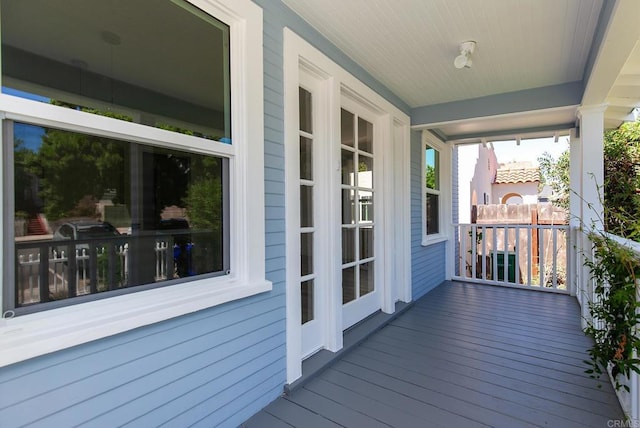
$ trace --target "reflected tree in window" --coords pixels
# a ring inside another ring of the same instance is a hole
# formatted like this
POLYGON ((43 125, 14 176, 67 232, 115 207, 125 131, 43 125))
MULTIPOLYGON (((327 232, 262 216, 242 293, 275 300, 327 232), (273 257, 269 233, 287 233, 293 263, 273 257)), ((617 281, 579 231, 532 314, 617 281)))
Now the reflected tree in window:
POLYGON ((66 217, 91 215, 91 208, 107 189, 114 189, 117 195, 123 196, 125 182, 122 172, 124 168, 124 149, 122 143, 106 138, 51 129, 47 129, 42 138, 42 144, 37 152, 24 158, 28 170, 40 178, 40 196, 44 202, 44 213, 50 221, 66 217))

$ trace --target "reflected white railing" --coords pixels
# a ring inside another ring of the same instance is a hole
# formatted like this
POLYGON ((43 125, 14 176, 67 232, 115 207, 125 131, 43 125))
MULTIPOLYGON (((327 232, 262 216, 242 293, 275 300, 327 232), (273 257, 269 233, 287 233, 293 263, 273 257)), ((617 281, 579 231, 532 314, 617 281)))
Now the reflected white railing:
POLYGON ((562 293, 570 293, 567 264, 569 257, 569 225, 553 225, 487 224, 454 224, 456 256, 454 279, 500 285, 515 286, 562 293))
MULTIPOLYGON (((95 290, 91 290, 92 283, 91 255, 87 248, 75 248, 75 257, 72 261, 67 251, 54 248, 45 250, 48 257, 47 269, 43 270, 39 251, 17 254, 17 290, 19 294, 18 298, 21 304, 37 303, 41 301, 41 283, 48 283, 48 291, 54 298, 57 293, 68 293, 70 282, 73 282, 74 294, 79 296, 93 293, 115 283, 118 287, 127 285, 129 277, 129 244, 115 246, 113 254, 113 260, 107 260, 109 255, 107 246, 100 246, 96 247, 95 261, 96 265, 95 274, 95 290), (76 272, 70 279, 71 269, 76 272), (69 268, 71 263, 75 264, 75 268, 69 268)), ((170 243, 166 241, 156 241, 154 246, 155 258, 155 281, 169 280, 168 273, 174 266, 169 261, 173 259, 173 248, 169 248, 170 243)), ((54 243, 47 243, 47 247, 53 247, 54 243)))

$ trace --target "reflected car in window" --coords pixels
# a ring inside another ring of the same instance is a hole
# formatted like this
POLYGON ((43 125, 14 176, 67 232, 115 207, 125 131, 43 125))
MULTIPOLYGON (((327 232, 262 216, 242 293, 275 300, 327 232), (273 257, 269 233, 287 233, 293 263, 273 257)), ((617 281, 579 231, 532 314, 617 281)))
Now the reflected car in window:
MULTIPOLYGON (((76 250, 89 250, 89 240, 99 240, 116 236, 120 236, 118 230, 111 224, 107 222, 89 221, 65 222, 57 228, 53 235, 53 241, 71 240, 76 241, 82 241, 76 245, 76 250)), ((53 249, 59 253, 67 250, 68 246, 58 246, 53 249)))

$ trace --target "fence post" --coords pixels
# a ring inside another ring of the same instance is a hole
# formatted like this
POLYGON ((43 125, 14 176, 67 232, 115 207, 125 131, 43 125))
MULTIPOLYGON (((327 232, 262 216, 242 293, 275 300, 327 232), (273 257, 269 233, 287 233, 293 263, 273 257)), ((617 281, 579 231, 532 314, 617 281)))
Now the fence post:
POLYGON ((538 216, 537 207, 532 207, 531 212, 532 237, 532 251, 531 266, 532 270, 531 275, 536 277, 539 273, 539 265, 540 261, 539 256, 539 235, 540 231, 538 227, 538 216))

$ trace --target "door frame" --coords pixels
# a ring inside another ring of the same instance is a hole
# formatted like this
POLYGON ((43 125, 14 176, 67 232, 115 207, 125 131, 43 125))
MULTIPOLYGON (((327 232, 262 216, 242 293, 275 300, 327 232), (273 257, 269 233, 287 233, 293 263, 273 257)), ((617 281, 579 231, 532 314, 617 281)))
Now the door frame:
POLYGON ((326 253, 325 262, 318 266, 333 287, 320 294, 322 337, 321 348, 334 352, 343 348, 343 332, 341 276, 341 223, 339 218, 340 196, 336 190, 340 188, 340 112, 343 96, 357 102, 374 114, 376 131, 382 152, 376 156, 380 161, 377 167, 378 181, 376 217, 381 216, 375 249, 376 262, 381 264, 376 277, 376 287, 380 286, 380 308, 384 312, 393 314, 397 300, 407 302, 411 301, 410 240, 410 117, 286 27, 283 32, 284 48, 284 108, 286 291, 286 340, 287 382, 291 383, 302 375, 302 334, 300 300, 300 256, 299 227, 299 188, 298 163, 299 159, 299 112, 298 95, 302 72, 305 79, 313 78, 319 87, 319 117, 326 121, 319 134, 328 144, 326 155, 319 159, 326 173, 320 186, 320 195, 327 205, 327 218, 321 221, 328 232, 316 248, 326 253))

